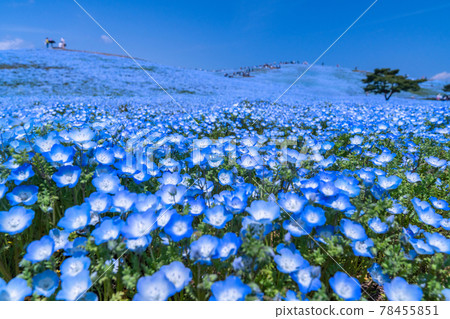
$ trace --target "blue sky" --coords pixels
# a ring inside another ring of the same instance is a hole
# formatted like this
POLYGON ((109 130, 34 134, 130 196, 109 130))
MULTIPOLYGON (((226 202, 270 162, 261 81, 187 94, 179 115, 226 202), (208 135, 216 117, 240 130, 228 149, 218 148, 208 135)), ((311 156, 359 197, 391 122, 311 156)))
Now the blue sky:
MULTIPOLYGON (((312 62, 375 0, 296 0, 221 1, 147 0, 77 0, 120 44, 134 56, 169 65, 210 69, 231 68, 277 61, 296 60, 312 62)), ((370 70, 376 67, 400 68, 401 72, 417 77, 426 76, 430 77, 440 72, 450 72, 450 2, 446 0, 381 0, 319 61, 328 64, 370 70)), ((17 48, 44 48, 43 41, 47 35, 57 41, 63 35, 69 48, 116 53, 122 53, 116 44, 106 39, 101 29, 71 0, 1 0, 0 5, 0 49, 17 48)))

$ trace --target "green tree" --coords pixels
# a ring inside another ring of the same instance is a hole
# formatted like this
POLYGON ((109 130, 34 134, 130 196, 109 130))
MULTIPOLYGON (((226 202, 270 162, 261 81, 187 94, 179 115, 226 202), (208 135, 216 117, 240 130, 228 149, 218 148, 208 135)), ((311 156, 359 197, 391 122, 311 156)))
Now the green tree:
POLYGON ((389 100, 394 93, 398 93, 402 91, 416 91, 420 90, 419 83, 427 81, 423 79, 417 80, 413 80, 406 78, 408 76, 398 75, 399 71, 398 69, 391 70, 390 68, 383 68, 381 69, 375 69, 373 73, 368 73, 367 78, 362 80, 367 85, 364 87, 364 91, 369 93, 380 94, 384 94, 385 99, 389 100))
POLYGON ((443 89, 444 92, 450 92, 450 84, 448 84, 444 86, 443 89))

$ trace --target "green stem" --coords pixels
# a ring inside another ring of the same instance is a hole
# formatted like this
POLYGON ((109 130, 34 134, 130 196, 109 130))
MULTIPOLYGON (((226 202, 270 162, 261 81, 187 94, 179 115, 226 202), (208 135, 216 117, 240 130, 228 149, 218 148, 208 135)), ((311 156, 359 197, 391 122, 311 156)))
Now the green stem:
POLYGON ((6 268, 4 264, 2 263, 4 262, 0 262, 0 273, 5 280, 8 281, 12 279, 12 277, 8 270, 6 268))

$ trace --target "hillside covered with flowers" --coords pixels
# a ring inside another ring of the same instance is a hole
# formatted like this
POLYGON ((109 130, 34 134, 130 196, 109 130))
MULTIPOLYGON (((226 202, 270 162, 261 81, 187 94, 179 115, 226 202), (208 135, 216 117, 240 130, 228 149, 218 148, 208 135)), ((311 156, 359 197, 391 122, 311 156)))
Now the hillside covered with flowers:
POLYGON ((345 69, 319 66, 277 103, 273 103, 304 66, 288 66, 249 78, 227 78, 218 72, 182 69, 139 61, 172 97, 167 96, 131 59, 66 52, 26 50, 0 53, 0 300, 450 300, 450 186, 450 113, 445 102, 395 98, 388 102, 362 93, 360 75, 345 69))

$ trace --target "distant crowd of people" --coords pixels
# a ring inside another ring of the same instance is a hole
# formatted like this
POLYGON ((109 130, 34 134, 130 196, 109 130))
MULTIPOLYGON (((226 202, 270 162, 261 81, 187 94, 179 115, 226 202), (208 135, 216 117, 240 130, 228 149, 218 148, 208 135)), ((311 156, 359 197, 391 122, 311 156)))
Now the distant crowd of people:
POLYGON ((449 101, 450 100, 450 96, 446 94, 441 94, 439 93, 436 97, 437 100, 445 101, 449 101))
MULTIPOLYGON (((52 47, 53 49, 56 42, 53 40, 48 38, 48 37, 45 39, 45 43, 47 48, 52 47)), ((67 48, 65 47, 67 46, 64 38, 61 38, 59 44, 58 43, 58 48, 63 49, 67 48)))
POLYGON ((239 71, 237 71, 230 73, 225 73, 224 76, 227 77, 231 78, 238 77, 249 77, 251 76, 251 72, 264 70, 271 69, 280 69, 282 64, 297 64, 300 62, 296 61, 292 61, 290 62, 268 63, 260 65, 258 65, 250 67, 241 67, 239 71))
MULTIPOLYGON (((301 62, 299 61, 283 61, 285 62, 281 62, 275 63, 277 62, 270 63, 249 67, 242 67, 237 71, 230 73, 224 73, 224 76, 227 77, 231 78, 238 77, 251 77, 251 72, 260 71, 270 69, 280 69, 281 65, 294 64, 299 64, 308 65, 310 64, 306 61, 301 62)), ((338 63, 336 66, 338 69, 340 66, 338 63)), ((324 64, 322 61, 321 65, 324 66, 324 64)), ((357 67, 355 67, 355 70, 357 70, 357 67)))

